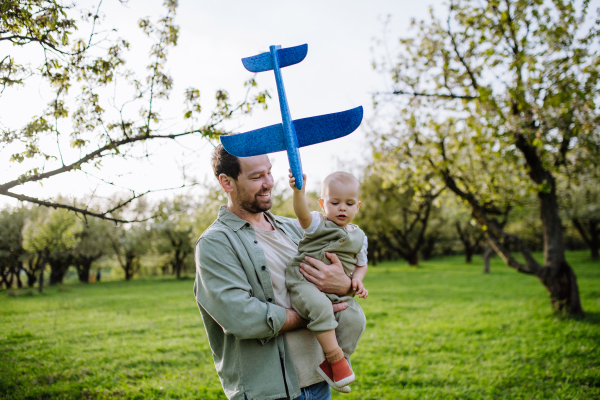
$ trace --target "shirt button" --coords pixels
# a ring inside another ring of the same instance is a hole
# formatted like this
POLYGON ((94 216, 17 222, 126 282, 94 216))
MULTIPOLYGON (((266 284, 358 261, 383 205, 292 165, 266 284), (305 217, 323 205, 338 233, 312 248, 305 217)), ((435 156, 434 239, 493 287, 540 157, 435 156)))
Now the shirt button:
POLYGON ((257 240, 254 240, 255 245, 257 242, 258 244, 257 240))
POLYGON ((272 302, 272 298, 268 298, 268 302, 272 302))
POLYGON ((245 223, 245 227, 249 227, 251 225, 249 223, 245 223))
POLYGON ((341 238, 340 243, 343 243, 345 241, 342 239, 341 238))
POLYGON ((261 268, 263 269, 261 270, 266 270, 266 266, 263 265, 261 268))

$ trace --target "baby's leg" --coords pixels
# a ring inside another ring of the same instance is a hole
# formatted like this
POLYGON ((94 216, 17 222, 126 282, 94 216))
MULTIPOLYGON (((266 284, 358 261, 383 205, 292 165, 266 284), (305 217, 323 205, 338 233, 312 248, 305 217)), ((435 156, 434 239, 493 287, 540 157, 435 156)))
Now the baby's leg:
POLYGON ((288 284, 288 288, 292 305, 295 310, 305 319, 310 321, 307 327, 316 334, 321 333, 335 329, 338 324, 335 319, 331 301, 327 296, 316 288, 316 286, 308 282, 296 282, 293 284, 288 284))

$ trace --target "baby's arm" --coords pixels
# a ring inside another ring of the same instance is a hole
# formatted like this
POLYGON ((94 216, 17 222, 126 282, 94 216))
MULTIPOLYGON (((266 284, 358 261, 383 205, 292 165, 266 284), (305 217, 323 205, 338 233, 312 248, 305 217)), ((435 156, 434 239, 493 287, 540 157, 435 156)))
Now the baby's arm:
POLYGON ((302 186, 302 190, 298 190, 295 184, 295 179, 291 173, 289 175, 290 180, 289 181, 290 186, 293 190, 293 205, 294 211, 302 228, 307 229, 311 224, 312 220, 312 216, 309 209, 305 196, 306 180, 306 176, 304 173, 303 178, 304 183, 302 186))
POLYGON ((363 281, 365 277, 367 272, 368 267, 366 264, 362 266, 355 266, 355 268, 352 277, 352 287, 360 298, 367 298, 368 294, 368 290, 364 286, 363 281))
POLYGON ((368 241, 365 235, 363 246, 360 252, 357 256, 357 264, 354 270, 352 280, 352 287, 359 296, 361 298, 366 298, 368 295, 368 291, 364 288, 363 281, 366 275, 368 267, 367 264, 367 255, 368 241))

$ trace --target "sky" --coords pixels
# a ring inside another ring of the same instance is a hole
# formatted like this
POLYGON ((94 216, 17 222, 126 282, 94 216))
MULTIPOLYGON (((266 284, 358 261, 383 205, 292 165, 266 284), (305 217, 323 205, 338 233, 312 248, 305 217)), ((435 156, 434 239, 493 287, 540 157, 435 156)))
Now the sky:
MULTIPOLYGON (((357 173, 370 157, 367 122, 374 120, 372 93, 391 90, 390 78, 374 70, 372 66, 373 59, 389 54, 393 60, 398 37, 409 35, 410 20, 427 18, 429 6, 443 13, 442 1, 436 0, 420 2, 403 0, 389 1, 263 1, 259 2, 235 1, 203 1, 181 0, 177 11, 176 22, 180 27, 179 45, 169 53, 167 68, 174 80, 173 92, 169 100, 161 105, 161 113, 173 119, 168 131, 173 134, 182 131, 187 126, 181 120, 184 90, 189 87, 200 88, 203 110, 211 110, 215 90, 226 89, 233 99, 241 99, 246 91, 241 84, 253 75, 244 69, 240 59, 267 51, 269 46, 276 44, 287 47, 308 43, 308 55, 303 62, 281 70, 293 119, 342 111, 362 105, 366 113, 360 129, 346 137, 300 149, 308 190, 316 190, 325 176, 339 169, 357 173), (390 21, 386 30, 384 22, 389 15, 390 21)), ((97 195, 108 196, 121 188, 131 188, 137 191, 175 187, 183 183, 182 170, 201 181, 214 179, 210 166, 210 153, 213 147, 206 139, 188 138, 178 142, 166 141, 144 145, 151 157, 125 161, 109 159, 104 161, 101 171, 89 170, 95 177, 78 172, 73 172, 38 183, 27 183, 14 191, 47 199, 59 195, 74 198, 90 195, 94 190, 97 195), (117 186, 105 185, 99 178, 115 182, 117 186)), ((125 6, 115 0, 104 0, 100 9, 103 16, 102 29, 117 28, 118 34, 130 40, 131 50, 127 56, 129 67, 142 73, 147 59, 148 44, 137 26, 137 21, 144 17, 156 18, 164 13, 160 0, 130 0, 125 6)), ((0 98, 0 123, 6 127, 20 128, 34 115, 39 115, 51 98, 51 94, 39 80, 31 78, 25 87, 7 92, 0 98)), ((258 73, 256 79, 261 90, 267 89, 272 97, 266 111, 258 109, 251 114, 231 122, 227 127, 239 133, 281 122, 273 72, 258 73)), ((278 190, 290 190, 287 183, 287 155, 282 152, 270 155, 278 190)), ((1 183, 15 178, 29 166, 7 162, 12 149, 2 149, 0 153, 1 183)), ((31 59, 32 66, 39 62, 39 50, 32 47, 24 49, 3 47, 0 51, 31 59)), ((63 146, 64 163, 76 159, 78 153, 63 146)), ((155 193, 153 199, 179 193, 182 189, 155 193)), ((98 4, 94 1, 80 1, 79 5, 91 7, 98 4)), ((18 204, 11 199, 0 198, 0 204, 18 204)), ((56 146, 48 140, 46 146, 56 146)))

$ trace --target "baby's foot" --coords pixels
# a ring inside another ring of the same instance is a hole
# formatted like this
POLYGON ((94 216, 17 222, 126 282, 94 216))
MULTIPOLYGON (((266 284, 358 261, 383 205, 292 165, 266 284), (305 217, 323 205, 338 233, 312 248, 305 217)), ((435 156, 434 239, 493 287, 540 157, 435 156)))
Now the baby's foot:
POLYGON ((345 393, 350 393, 351 389, 348 384, 354 381, 355 377, 345 358, 341 358, 343 359, 335 363, 334 363, 337 374, 334 371, 334 369, 330 363, 325 359, 317 368, 318 372, 333 389, 345 393), (343 364, 343 363, 345 363, 345 369, 343 364))

